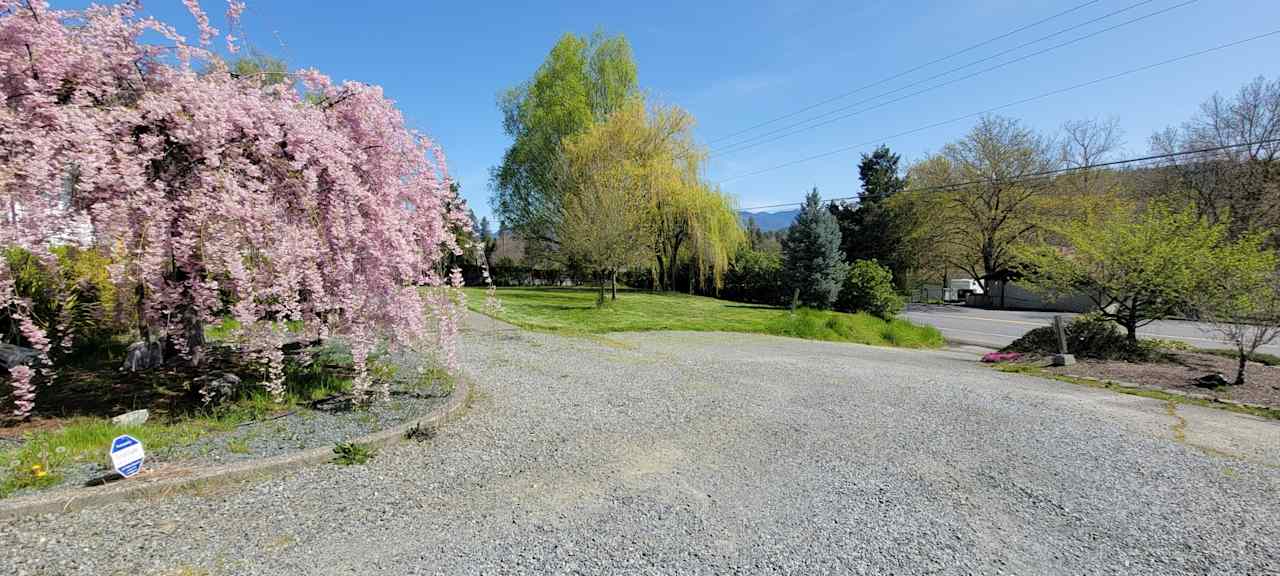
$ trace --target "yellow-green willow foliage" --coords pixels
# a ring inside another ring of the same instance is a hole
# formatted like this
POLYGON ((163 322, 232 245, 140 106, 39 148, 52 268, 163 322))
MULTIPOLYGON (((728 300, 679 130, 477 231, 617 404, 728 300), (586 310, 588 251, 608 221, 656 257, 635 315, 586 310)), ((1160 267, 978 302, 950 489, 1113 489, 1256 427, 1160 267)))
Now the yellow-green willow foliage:
POLYGON ((719 290, 733 257, 747 241, 746 235, 741 225, 735 204, 732 198, 716 189, 701 185, 691 191, 693 206, 687 257, 692 266, 693 277, 705 288, 709 287, 719 290))
POLYGON ((583 132, 563 139, 556 173, 557 187, 563 190, 564 200, 556 231, 561 256, 568 263, 610 278, 622 269, 651 266, 661 288, 673 289, 677 268, 688 265, 691 279, 703 288, 718 288, 734 254, 745 240, 732 199, 709 186, 701 177, 701 164, 706 154, 692 140, 693 117, 677 107, 648 107, 635 98, 583 132))
POLYGON ((718 288, 733 256, 745 240, 732 199, 709 186, 701 177, 701 167, 706 153, 692 141, 693 117, 679 107, 655 107, 649 116, 655 152, 649 200, 649 222, 654 270, 660 289, 674 290, 677 269, 684 264, 692 266, 690 279, 696 279, 701 286, 718 288))

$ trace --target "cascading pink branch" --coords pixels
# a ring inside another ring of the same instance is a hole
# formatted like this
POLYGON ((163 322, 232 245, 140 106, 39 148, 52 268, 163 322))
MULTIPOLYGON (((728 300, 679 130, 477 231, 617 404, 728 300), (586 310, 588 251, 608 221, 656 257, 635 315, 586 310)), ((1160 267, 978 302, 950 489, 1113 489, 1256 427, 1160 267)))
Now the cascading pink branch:
MULTIPOLYGON (((336 84, 315 69, 295 73, 296 82, 267 86, 261 78, 234 78, 220 59, 204 48, 217 32, 194 0, 185 0, 200 27, 200 46, 189 46, 171 27, 136 14, 134 3, 92 7, 83 11, 54 11, 42 0, 0 2, 0 155, 1 247, 19 246, 47 259, 50 244, 82 237, 112 250, 112 277, 124 294, 135 294, 141 332, 168 337, 188 359, 200 361, 201 326, 230 311, 241 323, 240 346, 267 366, 272 392, 282 392, 282 320, 300 320, 314 336, 345 335, 356 351, 359 389, 369 388, 363 362, 376 345, 432 347, 452 364, 456 298, 421 294, 453 290, 449 279, 436 272, 447 252, 460 253, 453 230, 471 227, 463 204, 450 189, 443 153, 429 139, 406 128, 402 115, 378 87, 351 82, 336 84), (140 36, 148 30, 161 33, 172 45, 144 45, 140 36), (429 323, 424 308, 438 320, 429 323)), ((19 307, 11 290, 0 290, 0 306, 19 307)), ((233 0, 227 15, 237 19, 245 6, 233 0)))

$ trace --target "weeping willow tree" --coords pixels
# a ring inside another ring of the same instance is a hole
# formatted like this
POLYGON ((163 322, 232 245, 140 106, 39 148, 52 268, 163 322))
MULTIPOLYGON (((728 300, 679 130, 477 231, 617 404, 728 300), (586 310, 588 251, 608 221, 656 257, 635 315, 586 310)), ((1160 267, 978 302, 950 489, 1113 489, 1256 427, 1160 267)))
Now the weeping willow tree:
POLYGON ((567 264, 590 272, 603 283, 606 278, 613 282, 619 271, 650 266, 660 289, 674 290, 678 270, 688 270, 691 291, 695 285, 704 289, 718 289, 732 257, 746 240, 731 198, 708 185, 701 177, 701 164, 706 154, 692 139, 693 117, 677 107, 646 106, 641 98, 633 98, 581 133, 562 139, 553 183, 563 194, 555 218, 555 234, 560 244, 559 254, 567 264))
POLYGON ((695 144, 692 135, 693 117, 678 107, 655 107, 650 116, 650 132, 654 157, 649 174, 649 226, 656 284, 660 290, 674 290, 678 271, 683 266, 689 266, 691 284, 718 289, 733 255, 746 239, 731 198, 708 185, 701 175, 705 152, 695 144))
POLYGON ((689 240, 683 257, 690 268, 690 289, 696 281, 699 287, 718 292, 734 255, 747 241, 746 235, 740 223, 735 204, 731 197, 705 185, 699 185, 690 193, 693 209, 690 213, 689 240))

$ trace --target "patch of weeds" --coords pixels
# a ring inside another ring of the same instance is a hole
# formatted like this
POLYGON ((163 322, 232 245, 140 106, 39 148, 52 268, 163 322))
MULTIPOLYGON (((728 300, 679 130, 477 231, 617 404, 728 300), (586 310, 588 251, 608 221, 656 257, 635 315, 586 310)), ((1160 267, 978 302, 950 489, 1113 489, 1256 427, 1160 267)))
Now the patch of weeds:
POLYGON ((377 381, 391 380, 395 379, 399 371, 398 367, 395 363, 388 361, 384 358, 370 359, 367 366, 370 377, 377 381))
POLYGON ((405 433, 405 437, 407 440, 411 440, 419 442, 424 442, 432 440, 435 436, 437 432, 435 427, 431 426, 423 427, 420 423, 416 424, 405 433))
POLYGON ((61 479, 61 471, 65 466, 78 463, 95 463, 105 468, 107 464, 107 452, 112 440, 122 434, 129 434, 140 440, 149 454, 161 454, 176 447, 187 445, 210 433, 229 430, 234 427, 234 421, 213 417, 204 417, 170 423, 152 420, 140 425, 118 426, 105 419, 81 417, 67 420, 59 428, 43 430, 27 434, 22 444, 13 448, 0 451, 0 499, 22 488, 41 488, 57 484, 61 479))
POLYGON ((226 449, 230 452, 236 454, 246 454, 250 452, 250 450, 247 439, 239 438, 229 440, 226 444, 226 449))
POLYGON ((464 400, 464 408, 469 409, 476 404, 488 400, 490 396, 488 392, 473 386, 469 389, 469 393, 464 400))
POLYGON ((45 465, 38 463, 26 466, 19 460, 14 460, 8 463, 10 468, 4 479, 0 481, 0 498, 19 490, 27 488, 40 489, 54 486, 61 482, 62 478, 60 474, 49 472, 45 465))
POLYGON ((1177 413, 1177 402, 1169 399, 1166 403, 1166 414, 1175 419, 1175 423, 1172 428, 1173 435, 1176 442, 1182 443, 1186 443, 1186 429, 1187 423, 1186 419, 1177 413))
POLYGON ((209 571, 203 568, 188 566, 182 566, 170 572, 164 573, 173 576, 207 576, 211 574, 209 571))
POLYGON ((291 546, 297 542, 292 536, 286 534, 278 536, 270 541, 267 545, 267 548, 276 551, 282 550, 291 546))
POLYGON ((281 411, 292 407, 292 403, 288 402, 287 397, 285 403, 276 402, 268 391, 261 389, 252 389, 244 392, 235 402, 221 406, 215 409, 215 413, 224 418, 234 420, 241 423, 265 419, 281 411))
POLYGON ((445 394, 452 390, 454 376, 442 367, 436 366, 427 366, 422 369, 416 378, 408 379, 404 384, 405 389, 416 392, 441 391, 445 394))
POLYGON ((377 450, 366 445, 355 443, 347 442, 336 445, 333 449, 335 456, 332 461, 334 464, 346 466, 351 465, 363 465, 376 456, 377 450))
POLYGON ((637 345, 632 343, 600 335, 589 335, 588 338, 606 347, 617 349, 627 350, 638 349, 637 345))

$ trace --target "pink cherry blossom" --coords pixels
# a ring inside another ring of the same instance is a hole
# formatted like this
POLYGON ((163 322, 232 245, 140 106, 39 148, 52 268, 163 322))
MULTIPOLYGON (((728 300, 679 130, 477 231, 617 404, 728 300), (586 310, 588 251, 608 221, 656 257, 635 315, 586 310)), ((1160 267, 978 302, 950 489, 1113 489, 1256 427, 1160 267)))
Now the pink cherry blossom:
MULTIPOLYGON (((22 247, 43 258, 57 242, 91 243, 110 249, 112 278, 122 294, 140 294, 136 306, 141 326, 154 337, 168 337, 188 360, 201 357, 181 335, 226 313, 240 321, 238 344, 247 356, 262 362, 271 392, 283 392, 283 321, 300 320, 312 337, 347 337, 356 353, 357 391, 368 391, 367 357, 375 349, 406 347, 438 350, 448 365, 456 366, 455 343, 460 312, 457 274, 442 278, 437 271, 448 253, 461 253, 454 231, 471 227, 464 204, 451 190, 443 151, 430 139, 407 128, 401 113, 377 86, 351 82, 335 83, 315 69, 298 71, 292 84, 265 86, 261 78, 236 78, 208 47, 217 32, 196 0, 183 0, 199 27, 199 45, 190 46, 174 27, 137 14, 134 1, 73 11, 52 10, 44 0, 0 1, 0 121, 0 247, 22 247), (147 30, 161 34, 162 44, 143 43, 147 30)), ((20 312, 6 270, 0 270, 0 307, 20 312)), ((50 348, 43 326, 22 332, 47 358, 50 348)), ((227 13, 230 30, 245 9, 242 2, 231 1, 227 13)))

